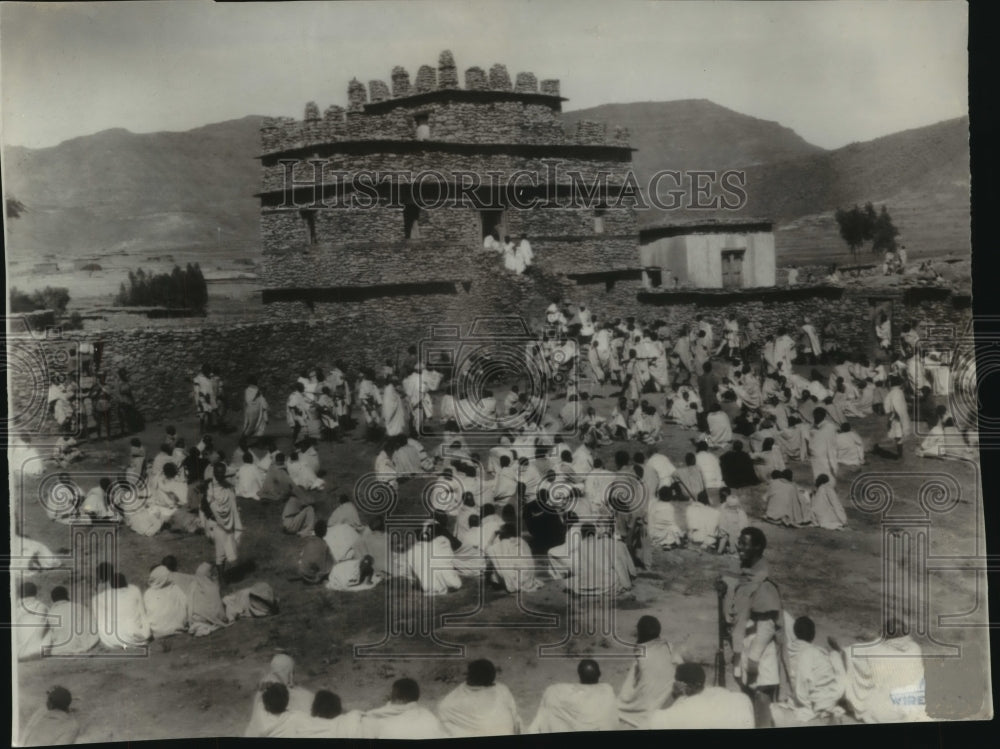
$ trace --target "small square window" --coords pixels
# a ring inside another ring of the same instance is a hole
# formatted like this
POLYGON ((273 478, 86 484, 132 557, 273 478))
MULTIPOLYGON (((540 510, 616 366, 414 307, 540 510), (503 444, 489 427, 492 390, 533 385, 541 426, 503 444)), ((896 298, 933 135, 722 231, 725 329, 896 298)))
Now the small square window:
POLYGON ((430 138, 429 113, 423 113, 415 115, 416 135, 416 140, 427 140, 430 138))

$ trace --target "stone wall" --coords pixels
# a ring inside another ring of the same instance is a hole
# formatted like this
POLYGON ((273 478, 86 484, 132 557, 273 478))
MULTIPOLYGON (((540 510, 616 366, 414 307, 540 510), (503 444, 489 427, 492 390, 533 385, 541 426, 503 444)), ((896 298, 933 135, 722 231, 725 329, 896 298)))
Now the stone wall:
MULTIPOLYGON (((434 280, 472 280, 483 253, 480 213, 472 208, 444 208, 420 212, 417 225, 419 239, 405 239, 404 210, 377 205, 371 209, 316 209, 314 217, 316 245, 310 245, 307 222, 299 210, 265 210, 261 215, 261 232, 266 248, 261 272, 269 288, 352 286, 434 280)), ((604 232, 595 234, 594 211, 575 208, 554 208, 529 211, 507 210, 507 231, 516 242, 523 233, 531 242, 537 265, 549 273, 588 273, 640 267, 635 229, 635 212, 630 209, 608 209, 602 218, 604 232)))
MULTIPOLYGON (((629 151, 614 158, 603 152, 600 158, 583 156, 578 152, 559 153, 555 148, 532 156, 516 148, 488 153, 476 153, 437 148, 431 144, 409 152, 387 146, 384 151, 372 142, 364 145, 365 153, 342 154, 318 152, 316 157, 321 163, 317 169, 310 160, 298 160, 290 167, 271 158, 263 162, 261 192, 275 194, 275 198, 264 204, 281 204, 286 190, 293 188, 300 190, 318 185, 327 185, 324 202, 332 205, 337 199, 336 190, 350 187, 350 180, 361 172, 370 171, 385 174, 400 172, 407 174, 409 179, 422 172, 439 172, 448 183, 455 172, 470 172, 478 175, 484 188, 494 184, 504 186, 513 174, 524 171, 538 175, 537 185, 546 183, 550 167, 546 161, 558 161, 555 171, 555 184, 569 186, 575 179, 570 173, 576 172, 588 191, 598 176, 607 176, 608 185, 622 186, 631 164, 629 151)), ((432 189, 435 179, 433 175, 425 177, 427 189, 432 189)), ((517 184, 524 187, 532 183, 523 177, 517 184)), ((296 198, 299 203, 313 199, 311 193, 308 198, 296 198)), ((398 177, 401 184, 409 184, 398 177)))
MULTIPOLYGON (((832 321, 842 348, 868 351, 872 343, 872 296, 855 290, 825 289, 772 290, 765 293, 668 293, 639 295, 641 284, 633 279, 599 280, 577 283, 537 268, 524 277, 504 272, 498 255, 485 253, 477 259, 477 273, 470 284, 457 283, 433 290, 373 291, 365 298, 314 303, 282 302, 265 305, 266 322, 204 326, 196 329, 163 328, 92 333, 64 332, 61 340, 29 340, 26 348, 10 353, 13 414, 22 413, 33 398, 44 398, 48 382, 37 374, 45 369, 17 363, 28 354, 31 361, 48 361, 50 370, 68 366, 67 342, 101 343, 104 372, 126 367, 143 414, 148 418, 164 419, 192 413, 191 379, 205 361, 218 367, 227 386, 227 403, 238 411, 247 375, 257 375, 272 407, 272 420, 284 419, 284 401, 298 373, 311 365, 327 366, 338 360, 351 372, 392 359, 430 337, 433 325, 459 325, 466 336, 477 318, 511 315, 524 317, 532 326, 539 324, 553 298, 587 305, 600 321, 631 316, 650 322, 660 319, 673 326, 692 323, 696 314, 703 314, 718 328, 727 312, 756 320, 766 335, 783 326, 798 327, 807 314, 819 328, 832 321)), ((938 325, 953 325, 960 335, 971 318, 971 310, 950 298, 915 299, 899 294, 894 301, 896 334, 903 323, 929 322, 938 325)))

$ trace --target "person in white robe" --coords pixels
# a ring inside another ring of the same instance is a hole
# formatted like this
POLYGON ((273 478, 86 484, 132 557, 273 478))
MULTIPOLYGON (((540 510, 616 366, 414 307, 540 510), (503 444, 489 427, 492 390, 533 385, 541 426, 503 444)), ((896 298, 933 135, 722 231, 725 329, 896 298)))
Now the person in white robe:
POLYGON ((838 530, 847 526, 847 516, 841 501, 829 480, 825 475, 821 474, 816 480, 816 487, 811 499, 812 514, 814 523, 821 528, 833 530, 838 530))
POLYGON ((835 483, 837 478, 838 458, 837 427, 827 416, 826 408, 818 407, 813 410, 814 427, 809 434, 809 452, 814 481, 821 474, 827 475, 831 483, 835 483))
POLYGON ((668 401, 667 418, 682 428, 693 429, 697 427, 698 406, 697 402, 691 399, 687 390, 674 395, 676 396, 668 401))
POLYGON ((265 473, 255 461, 253 454, 248 451, 243 457, 243 463, 239 468, 235 477, 235 491, 237 497, 255 500, 259 500, 259 493, 263 486, 265 473))
POLYGON ((770 706, 776 727, 789 727, 806 724, 830 724, 831 720, 845 714, 839 703, 845 692, 845 676, 841 656, 837 652, 832 653, 814 644, 815 624, 809 617, 804 616, 794 619, 786 610, 784 613, 785 649, 791 693, 788 699, 770 706))
POLYGON ((111 487, 111 482, 109 478, 102 478, 99 484, 87 492, 79 509, 80 515, 89 517, 94 520, 115 520, 118 516, 109 501, 108 493, 111 487))
POLYGON ((342 712, 341 702, 338 696, 327 690, 319 690, 315 695, 310 713, 294 710, 283 726, 282 737, 303 739, 357 739, 362 737, 361 721, 363 713, 359 710, 353 710, 346 713, 342 712))
POLYGON ((326 489, 326 482, 315 474, 310 466, 300 455, 297 450, 291 453, 287 466, 289 476, 296 485, 307 490, 316 490, 320 491, 326 489))
POLYGON ((334 562, 340 562, 354 557, 354 548, 360 537, 358 531, 348 523, 329 524, 324 539, 330 549, 334 562))
POLYGON ((12 474, 16 472, 19 475, 30 477, 37 477, 45 473, 44 461, 40 453, 31 443, 30 437, 23 436, 15 437, 8 453, 9 469, 12 474))
POLYGON ((371 370, 364 370, 357 387, 357 400, 361 404, 366 424, 369 429, 377 427, 381 422, 382 395, 374 380, 374 376, 371 370))
POLYGON ((70 602, 68 590, 62 586, 58 586, 51 591, 52 606, 48 610, 47 618, 49 625, 49 631, 46 636, 49 645, 44 654, 57 656, 82 654, 91 651, 99 642, 98 634, 94 631, 92 613, 89 607, 81 601, 70 602))
POLYGON ((20 595, 14 606, 14 636, 18 660, 25 660, 42 657, 44 650, 52 644, 49 622, 49 607, 37 598, 37 588, 33 582, 25 582, 21 584, 20 595))
POLYGON ((671 488, 664 486, 659 489, 657 501, 650 501, 648 509, 648 530, 650 542, 657 545, 664 549, 670 549, 679 546, 685 535, 677 523, 671 488))
POLYGON ((20 527, 17 519, 15 519, 14 527, 15 531, 11 541, 11 556, 27 561, 27 567, 30 572, 60 568, 63 563, 62 555, 57 555, 46 545, 38 541, 22 536, 16 529, 20 527))
POLYGON ((485 548, 489 564, 491 578, 496 582, 502 583, 505 589, 511 593, 519 591, 531 592, 542 587, 543 583, 536 575, 535 562, 527 542, 517 534, 514 524, 507 523, 500 528, 495 540, 485 548))
POLYGON ((636 655, 619 691, 617 701, 620 720, 632 728, 647 729, 650 717, 663 707, 672 694, 676 668, 683 660, 680 652, 673 649, 667 640, 661 638, 661 624, 655 616, 643 615, 637 623, 637 642, 636 655))
POLYGON ((581 527, 571 516, 567 523, 563 543, 549 548, 546 554, 548 563, 548 572, 551 578, 558 580, 567 578, 573 574, 573 559, 570 552, 579 548, 581 541, 581 527))
POLYGON ((894 440, 901 455, 902 441, 912 435, 913 429, 905 396, 899 378, 894 375, 888 378, 889 391, 883 402, 883 408, 886 415, 890 418, 891 422, 889 437, 894 440))
POLYGON ((451 737, 478 737, 515 735, 521 733, 521 722, 514 697, 507 686, 496 682, 496 668, 489 660, 479 659, 469 663, 465 682, 457 687, 442 699, 438 707, 438 715, 445 730, 451 737))
POLYGON ((784 456, 780 447, 776 442, 775 437, 769 436, 764 438, 760 451, 750 453, 755 462, 754 470, 757 476, 762 482, 768 482, 772 480, 772 474, 776 471, 783 472, 786 468, 784 456))
POLYGON ((204 365, 201 371, 195 376, 193 381, 196 410, 202 432, 214 425, 218 406, 215 395, 215 389, 212 382, 210 369, 209 365, 204 365))
POLYGON ((815 328, 807 317, 801 328, 806 337, 807 343, 806 352, 810 357, 813 362, 822 355, 822 349, 820 343, 819 337, 815 328))
POLYGON ((517 248, 517 252, 523 265, 525 268, 530 267, 533 263, 534 257, 534 253, 530 243, 525 235, 522 235, 519 244, 517 248))
POLYGON ((308 410, 309 406, 305 394, 305 385, 300 381, 295 383, 295 387, 286 402, 286 420, 289 427, 293 432, 292 436, 293 442, 298 440, 299 434, 302 429, 306 428, 308 420, 308 410))
POLYGON ((765 501, 765 519, 771 522, 778 523, 792 527, 799 527, 811 525, 813 520, 810 498, 803 494, 792 481, 792 472, 786 469, 782 472, 774 472, 771 483, 767 486, 765 501))
POLYGON ((244 418, 242 430, 242 437, 259 437, 263 436, 267 428, 269 417, 269 407, 266 399, 258 386, 256 378, 251 376, 248 380, 244 395, 244 418))
POLYGON ((699 546, 706 550, 716 547, 720 512, 718 508, 696 501, 689 501, 685 509, 685 518, 688 542, 693 546, 699 546))
POLYGON ((720 554, 728 553, 735 555, 737 551, 737 541, 741 531, 749 525, 749 520, 747 514, 739 497, 726 488, 720 491, 722 502, 719 508, 719 517, 717 529, 717 540, 716 551, 720 554))
POLYGON ((172 462, 173 454, 173 447, 166 443, 160 445, 160 449, 151 462, 147 475, 147 480, 151 487, 155 485, 162 474, 163 467, 167 462, 172 462))
POLYGON ((387 440, 382 449, 376 456, 374 463, 374 472, 378 480, 387 484, 394 489, 398 486, 399 473, 393 460, 394 449, 397 442, 393 440, 387 440))
POLYGON ((865 450, 863 440, 859 434, 851 430, 850 423, 845 421, 841 426, 836 438, 838 464, 850 467, 857 467, 865 464, 865 450))
POLYGON ((135 586, 128 584, 124 575, 118 572, 112 580, 112 585, 96 594, 93 600, 92 608, 95 613, 101 644, 111 649, 124 649, 130 646, 140 646, 148 643, 152 634, 141 591, 135 586))
POLYGON ((394 682, 388 703, 382 707, 365 712, 362 717, 362 734, 365 739, 436 739, 447 738, 448 734, 435 714, 417 703, 420 697, 419 685, 413 679, 403 678, 394 682))
POLYGON ((518 254, 512 243, 504 243, 503 252, 504 266, 506 270, 519 275, 523 273, 526 267, 524 263, 523 257, 518 254))
POLYGON ((701 439, 706 441, 710 448, 728 448, 732 442, 733 436, 732 425, 729 416, 722 410, 720 404, 714 404, 706 417, 708 433, 701 435, 701 439))
POLYGON ((402 380, 402 389, 409 403, 409 408, 413 421, 413 428, 416 433, 421 433, 423 422, 429 415, 424 408, 424 398, 426 394, 423 390, 421 379, 421 367, 418 362, 415 369, 402 380))
POLYGON ((930 719, 926 712, 925 675, 922 648, 909 634, 903 634, 903 626, 898 620, 887 623, 886 637, 843 650, 833 638, 827 639, 830 646, 842 656, 841 666, 845 675, 845 697, 855 717, 863 723, 891 723, 925 721, 930 719))
POLYGON ((617 702, 613 687, 599 681, 601 674, 598 663, 590 658, 580 661, 577 670, 580 683, 558 683, 547 686, 543 693, 536 716, 525 732, 530 734, 617 730, 619 724, 617 702))
POLYGON ((292 657, 286 654, 280 653, 274 656, 258 683, 252 702, 251 716, 243 735, 250 738, 267 736, 267 730, 272 728, 275 722, 266 709, 263 700, 263 693, 269 684, 281 684, 287 689, 288 697, 287 708, 288 712, 310 712, 314 696, 312 692, 295 684, 295 663, 292 657))
POLYGON ((451 591, 461 588, 462 582, 453 562, 453 553, 448 537, 441 535, 434 537, 432 526, 427 526, 419 537, 408 550, 406 559, 410 575, 415 578, 425 595, 444 595, 451 591))
POLYGON ((374 570, 374 557, 366 555, 359 558, 352 558, 339 562, 333 566, 326 583, 326 589, 343 592, 358 592, 372 589, 384 579, 384 574, 374 570))
POLYGON ((407 418, 403 403, 394 383, 390 381, 386 384, 382 396, 382 420, 385 426, 386 435, 391 437, 404 434, 406 430, 407 418))
POLYGON ((792 361, 795 357, 795 342, 783 327, 778 330, 778 336, 775 341, 774 352, 774 356, 777 367, 777 371, 786 375, 792 373, 792 361))
POLYGON ((697 663, 682 663, 676 667, 675 681, 672 687, 673 702, 668 708, 651 712, 646 727, 653 730, 729 729, 751 729, 755 727, 753 704, 746 694, 716 686, 705 687, 705 670, 697 663))
POLYGON ((594 460, 592 452, 585 444, 582 443, 572 451, 572 456, 571 467, 574 474, 582 480, 594 467, 594 460))
POLYGON ((161 565, 151 570, 148 582, 148 587, 143 596, 143 600, 153 639, 160 639, 186 630, 189 622, 189 606, 188 597, 182 589, 172 582, 169 570, 161 565))

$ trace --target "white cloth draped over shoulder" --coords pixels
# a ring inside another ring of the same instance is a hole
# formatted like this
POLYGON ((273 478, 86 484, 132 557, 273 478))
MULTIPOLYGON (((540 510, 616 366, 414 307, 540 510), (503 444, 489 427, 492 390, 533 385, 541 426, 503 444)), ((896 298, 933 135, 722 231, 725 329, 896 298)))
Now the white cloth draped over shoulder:
POLYGON ((865 645, 863 649, 856 646, 847 655, 845 696, 859 719, 865 723, 891 723, 929 720, 925 707, 925 676, 922 650, 916 641, 907 635, 865 645))
POLYGON ((34 596, 30 596, 15 602, 14 622, 16 626, 14 630, 17 647, 17 655, 19 660, 41 657, 43 649, 51 644, 49 633, 48 607, 34 596))
POLYGON ((100 642, 106 647, 116 649, 142 645, 148 641, 152 635, 142 594, 136 586, 128 585, 123 588, 107 588, 94 596, 93 607, 97 619, 100 642))
POLYGON ((143 600, 153 637, 157 639, 169 636, 185 630, 189 622, 189 607, 188 598, 184 591, 172 582, 169 571, 163 566, 158 566, 151 571, 148 583, 149 587, 144 594, 143 600))
POLYGON ((393 384, 389 383, 385 387, 382 397, 382 417, 387 436, 395 436, 403 433, 406 429, 406 412, 398 392, 393 384))
POLYGON ((521 723, 515 700, 508 687, 502 684, 494 684, 490 686, 471 686, 462 683, 440 701, 438 715, 445 730, 453 737, 471 737, 512 735, 520 733, 521 723))
POLYGON ((755 727, 754 711, 750 698, 741 692, 733 691, 720 687, 708 686, 696 695, 678 698, 669 708, 652 712, 647 727, 652 730, 677 730, 710 728, 717 729, 751 729, 755 727))
POLYGON ((577 684, 563 683, 550 685, 543 693, 537 714, 526 732, 531 734, 585 731, 595 731, 616 730, 619 726, 618 707, 614 690, 610 684, 577 684))
POLYGON ((254 385, 248 385, 244 394, 245 408, 243 428, 242 432, 244 436, 258 437, 263 435, 266 430, 269 418, 268 403, 258 387, 254 385))
POLYGON ((428 739, 447 738, 448 735, 438 718, 429 710, 414 702, 399 704, 390 702, 383 707, 368 711, 362 716, 362 728, 363 738, 374 739, 428 739))

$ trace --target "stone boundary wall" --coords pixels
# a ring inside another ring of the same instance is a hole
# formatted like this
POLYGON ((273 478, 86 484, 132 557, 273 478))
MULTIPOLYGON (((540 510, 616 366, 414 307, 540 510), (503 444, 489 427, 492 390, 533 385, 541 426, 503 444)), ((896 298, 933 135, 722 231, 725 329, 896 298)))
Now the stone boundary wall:
MULTIPOLYGON (((499 257, 486 255, 473 284, 456 283, 450 292, 396 294, 351 301, 272 303, 261 309, 268 321, 186 328, 158 328, 101 332, 64 332, 60 340, 27 340, 34 360, 50 366, 10 366, 13 413, 32 399, 46 395, 48 374, 66 367, 71 358, 59 353, 75 342, 101 343, 102 367, 113 383, 116 369, 127 368, 141 410, 146 418, 163 419, 193 413, 192 378, 206 361, 218 367, 226 384, 226 400, 231 410, 239 412, 247 375, 256 375, 271 405, 272 421, 283 421, 285 400, 299 372, 312 365, 327 367, 340 360, 351 375, 364 366, 378 366, 387 359, 401 358, 407 348, 429 338, 434 325, 460 325, 464 336, 477 318, 522 314, 532 327, 538 325, 553 298, 587 305, 600 321, 632 316, 651 322, 660 319, 672 326, 692 323, 696 314, 704 314, 719 330, 725 313, 756 319, 765 336, 783 326, 798 328, 807 315, 821 331, 826 322, 834 322, 842 349, 870 352, 872 343, 872 298, 884 299, 885 294, 826 288, 812 296, 799 289, 795 295, 778 292, 743 298, 738 294, 702 294, 696 302, 682 296, 646 295, 639 302, 640 282, 633 280, 577 282, 542 271, 515 277, 503 270, 499 257)), ((956 306, 950 298, 906 302, 901 295, 894 303, 894 336, 902 324, 923 322, 953 326, 959 336, 971 319, 971 308, 956 306)))

